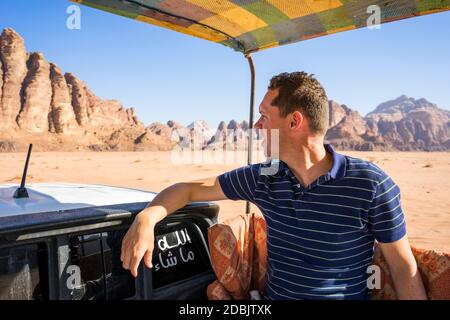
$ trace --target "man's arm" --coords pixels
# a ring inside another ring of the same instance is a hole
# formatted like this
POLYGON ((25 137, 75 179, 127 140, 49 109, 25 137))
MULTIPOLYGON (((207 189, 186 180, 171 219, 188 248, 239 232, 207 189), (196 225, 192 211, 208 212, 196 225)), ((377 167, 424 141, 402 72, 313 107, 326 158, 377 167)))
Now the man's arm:
POLYGON ((145 209, 138 214, 122 241, 121 256, 121 260, 123 264, 123 268, 131 271, 132 275, 136 277, 139 264, 143 257, 147 267, 152 268, 151 262, 154 242, 154 228, 156 224, 170 214, 183 207, 190 202, 199 201, 215 201, 227 199, 220 185, 217 177, 210 178, 175 184, 161 191, 145 209))
POLYGON ((427 297, 418 267, 410 247, 410 245, 406 235, 402 239, 389 243, 380 243, 382 252, 387 261, 394 283, 397 293, 398 299, 407 300, 427 300, 427 297))
MULTIPOLYGON (((393 277, 394 283, 399 299, 427 299, 424 288, 418 268, 406 235, 406 224, 404 214, 401 205, 401 199, 400 189, 388 175, 379 169, 378 177, 379 181, 376 186, 375 193, 368 213, 369 229, 380 244, 382 252, 386 259, 393 277)), ((373 167, 377 168, 374 164, 373 167)))

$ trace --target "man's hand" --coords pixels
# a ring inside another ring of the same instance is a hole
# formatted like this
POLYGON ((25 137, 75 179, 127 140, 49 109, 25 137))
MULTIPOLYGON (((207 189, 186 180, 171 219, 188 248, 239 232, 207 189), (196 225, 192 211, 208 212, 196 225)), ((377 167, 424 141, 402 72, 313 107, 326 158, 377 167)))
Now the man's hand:
POLYGON ((391 243, 380 243, 382 252, 389 266, 397 293, 398 299, 415 300, 427 300, 427 296, 423 284, 415 259, 411 250, 409 242, 406 235, 401 239, 391 243))
POLYGON ((197 201, 214 201, 227 199, 224 194, 216 177, 213 177, 185 183, 179 183, 171 186, 161 191, 145 209, 138 214, 122 241, 121 255, 121 259, 124 269, 130 270, 133 276, 137 278, 140 261, 144 258, 144 263, 148 268, 152 268, 152 256, 155 238, 154 233, 154 229, 155 225, 169 214, 183 207, 190 202, 197 201))
POLYGON ((154 227, 155 225, 147 213, 141 212, 143 214, 138 214, 122 241, 121 254, 121 259, 124 269, 130 270, 133 276, 137 278, 139 263, 144 256, 144 263, 148 268, 152 268, 152 255, 154 243, 154 227))

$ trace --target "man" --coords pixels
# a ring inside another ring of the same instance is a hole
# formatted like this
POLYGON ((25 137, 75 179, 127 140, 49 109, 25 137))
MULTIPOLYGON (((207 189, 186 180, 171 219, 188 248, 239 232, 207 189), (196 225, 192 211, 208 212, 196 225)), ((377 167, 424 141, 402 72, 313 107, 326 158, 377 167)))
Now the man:
MULTIPOLYGON (((258 206, 266 219, 268 256, 265 295, 268 299, 368 299, 369 290, 367 285, 368 271, 373 255, 374 240, 378 241, 390 268, 399 298, 404 299, 427 299, 416 263, 407 240, 405 222, 400 203, 400 190, 388 175, 371 163, 337 153, 330 145, 323 145, 328 123, 328 100, 324 90, 318 81, 304 72, 281 73, 272 78, 267 92, 259 107, 260 117, 255 125, 256 129, 264 129, 266 145, 271 146, 272 131, 279 130, 278 170, 267 175, 274 162, 243 167, 212 178, 173 185, 159 193, 148 207, 138 214, 123 241, 121 259, 124 267, 137 277, 137 268, 143 256, 146 267, 151 267, 155 224, 171 213, 192 201, 210 201, 228 199, 250 201, 258 206)), ((266 153, 271 157, 272 150, 266 148, 266 153)))

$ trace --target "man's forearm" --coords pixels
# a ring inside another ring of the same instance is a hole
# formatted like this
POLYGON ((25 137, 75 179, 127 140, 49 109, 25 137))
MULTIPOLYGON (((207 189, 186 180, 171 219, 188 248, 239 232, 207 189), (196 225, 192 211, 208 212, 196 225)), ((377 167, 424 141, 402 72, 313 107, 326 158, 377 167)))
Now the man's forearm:
POLYGON ((398 299, 403 300, 427 300, 427 296, 424 287, 419 270, 416 269, 415 273, 412 274, 407 272, 396 272, 392 274, 395 286, 397 293, 398 299))
POLYGON ((121 260, 123 263, 123 268, 131 271, 132 275, 136 277, 138 273, 139 262, 144 258, 145 263, 148 268, 152 268, 152 255, 155 239, 154 228, 157 223, 162 220, 168 215, 183 207, 190 202, 195 201, 214 201, 226 199, 216 176, 208 178, 184 183, 180 183, 170 186, 159 193, 148 206, 137 215, 122 241, 121 256, 121 260))
POLYGON ((189 188, 183 183, 179 183, 171 186, 161 191, 149 204, 146 208, 139 213, 140 216, 146 216, 153 225, 155 225, 162 220, 168 215, 183 207, 190 202, 189 188))
POLYGON ((388 263, 397 293, 398 299, 412 300, 417 299, 426 300, 427 298, 426 294, 417 263, 412 252, 407 236, 405 235, 400 239, 391 243, 381 243, 380 245, 383 253, 388 263))

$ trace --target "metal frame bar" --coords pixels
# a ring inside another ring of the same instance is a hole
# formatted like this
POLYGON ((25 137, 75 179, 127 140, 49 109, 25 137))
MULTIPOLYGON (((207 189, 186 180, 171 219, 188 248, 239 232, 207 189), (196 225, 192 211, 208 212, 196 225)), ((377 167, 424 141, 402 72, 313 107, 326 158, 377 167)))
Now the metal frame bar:
MULTIPOLYGON (((248 147, 247 164, 250 165, 252 160, 252 156, 253 132, 254 110, 255 83, 255 71, 253 61, 250 55, 251 54, 246 54, 245 56, 249 64, 250 70, 251 79, 250 98, 249 124, 248 147)), ((246 214, 250 214, 250 202, 246 201, 246 214)))

